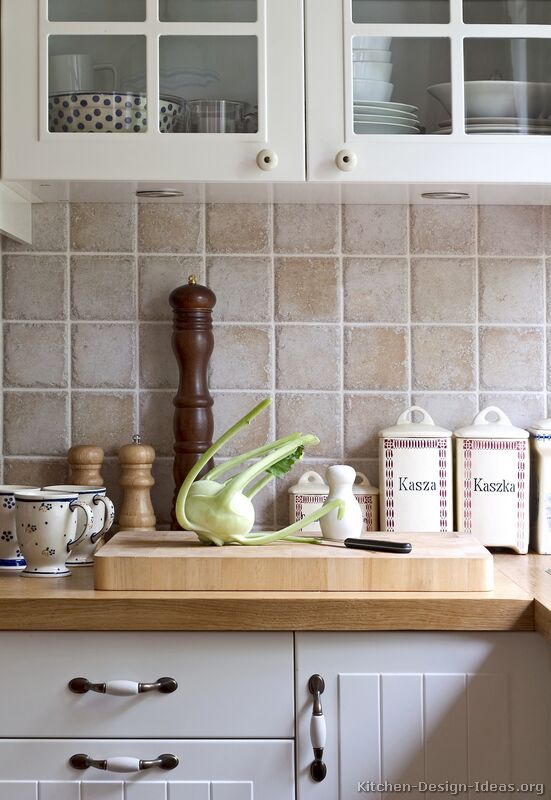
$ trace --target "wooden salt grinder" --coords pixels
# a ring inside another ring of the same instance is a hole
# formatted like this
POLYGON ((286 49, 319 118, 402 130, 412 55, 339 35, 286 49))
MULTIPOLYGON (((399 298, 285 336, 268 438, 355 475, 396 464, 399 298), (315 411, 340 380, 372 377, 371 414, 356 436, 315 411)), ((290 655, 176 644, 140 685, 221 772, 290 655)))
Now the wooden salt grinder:
MULTIPOLYGON (((179 528, 175 514, 175 503, 177 494, 183 481, 198 459, 211 446, 214 426, 212 410, 213 401, 208 388, 208 367, 214 344, 212 328, 212 311, 216 302, 216 296, 208 287, 197 284, 196 279, 192 274, 187 284, 179 287, 172 292, 169 299, 173 312, 173 329, 172 344, 179 368, 179 387, 173 402, 175 407, 174 418, 174 472, 175 490, 171 513, 174 530, 179 528)), ((204 471, 212 467, 211 461, 204 471)))
POLYGON ((155 450, 150 446, 141 444, 141 437, 137 434, 133 439, 133 444, 124 445, 118 450, 118 455, 121 471, 119 482, 124 492, 123 499, 119 515, 119 530, 134 530, 155 531, 156 520, 149 491, 155 482, 151 470, 155 457, 155 450))
POLYGON ((103 486, 104 482, 101 473, 101 469, 104 457, 104 452, 101 447, 93 445, 78 445, 70 448, 68 452, 69 474, 69 483, 74 485, 89 486, 103 486))

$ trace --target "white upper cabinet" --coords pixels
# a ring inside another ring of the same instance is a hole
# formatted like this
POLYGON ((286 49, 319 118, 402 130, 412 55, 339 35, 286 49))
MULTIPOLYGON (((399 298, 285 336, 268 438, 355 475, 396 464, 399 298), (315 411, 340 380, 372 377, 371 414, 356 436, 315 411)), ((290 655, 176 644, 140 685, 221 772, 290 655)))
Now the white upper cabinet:
POLYGON ((306 60, 308 139, 308 176, 313 181, 428 182, 551 182, 551 119, 551 3, 547 0, 325 0, 322 10, 318 0, 306 0, 306 60))
POLYGON ((305 179, 303 28, 303 0, 4 0, 2 11, 3 54, 2 168, 4 179, 71 180, 257 181, 262 180, 300 181, 305 179))

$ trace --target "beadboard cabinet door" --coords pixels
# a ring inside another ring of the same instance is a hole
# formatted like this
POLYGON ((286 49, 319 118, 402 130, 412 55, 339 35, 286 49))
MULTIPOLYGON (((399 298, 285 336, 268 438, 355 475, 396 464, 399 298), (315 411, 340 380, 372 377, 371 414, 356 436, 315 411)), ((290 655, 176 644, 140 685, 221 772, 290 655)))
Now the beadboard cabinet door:
POLYGON ((294 750, 292 741, 242 740, 215 741, 211 740, 44 740, 23 739, 0 741, 0 800, 294 800, 294 750), (154 768, 133 773, 120 773, 92 768, 79 772, 70 766, 70 757, 79 752, 100 760, 124 756, 140 759, 153 759, 163 753, 175 754, 179 760, 178 766, 170 771, 154 768))
POLYGON ((536 633, 411 633, 301 633, 296 636, 297 703, 298 800, 351 800, 363 795, 378 798, 399 796, 383 783, 412 785, 406 795, 414 800, 425 797, 424 782, 445 784, 438 797, 481 797, 472 789, 455 790, 450 784, 473 784, 477 782, 549 784, 551 727, 551 647, 536 633), (328 733, 323 755, 327 770, 325 779, 316 783, 309 774, 314 752, 309 734, 314 700, 308 689, 309 677, 319 673, 326 683, 320 699, 328 733))

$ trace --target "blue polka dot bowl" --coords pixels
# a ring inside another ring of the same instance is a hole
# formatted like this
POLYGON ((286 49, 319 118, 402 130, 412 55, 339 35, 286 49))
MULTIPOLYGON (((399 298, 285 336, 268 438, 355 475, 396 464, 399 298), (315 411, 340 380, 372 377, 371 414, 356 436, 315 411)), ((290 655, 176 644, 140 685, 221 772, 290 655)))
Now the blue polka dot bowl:
MULTIPOLYGON (((145 95, 129 93, 100 92, 96 93, 71 93, 49 96, 49 132, 114 132, 139 133, 147 131, 147 99, 145 95)), ((176 98, 160 97, 159 130, 163 133, 178 131, 183 126, 184 112, 183 101, 177 102, 176 98)))

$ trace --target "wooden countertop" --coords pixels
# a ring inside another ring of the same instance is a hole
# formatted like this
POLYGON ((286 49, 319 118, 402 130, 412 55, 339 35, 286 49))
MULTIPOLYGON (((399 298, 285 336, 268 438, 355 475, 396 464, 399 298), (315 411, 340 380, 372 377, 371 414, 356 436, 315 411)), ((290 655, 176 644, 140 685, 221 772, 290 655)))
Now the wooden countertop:
POLYGON ((539 630, 551 640, 551 578, 544 569, 551 566, 551 557, 536 556, 496 555, 495 560, 495 589, 490 592, 469 593, 355 592, 119 592, 94 591, 91 569, 75 570, 70 578, 34 580, 12 575, 0 576, 0 630, 334 630, 465 630, 522 631, 539 630))

